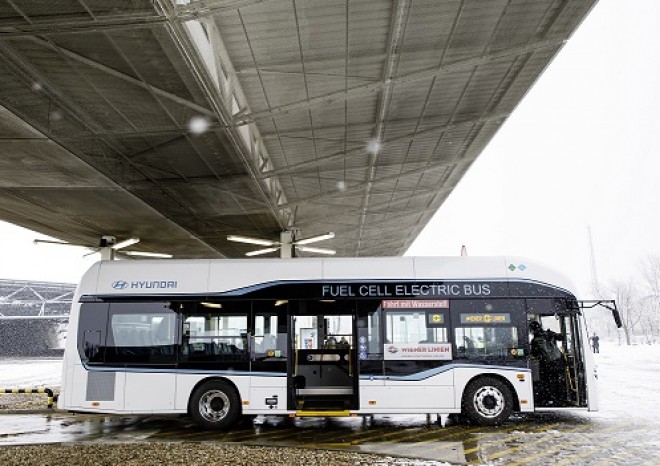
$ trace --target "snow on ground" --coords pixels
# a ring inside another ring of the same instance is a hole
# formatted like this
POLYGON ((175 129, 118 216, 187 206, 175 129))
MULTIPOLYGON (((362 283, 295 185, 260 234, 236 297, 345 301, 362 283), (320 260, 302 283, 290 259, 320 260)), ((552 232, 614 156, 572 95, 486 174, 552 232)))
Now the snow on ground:
POLYGON ((600 353, 595 355, 599 376, 600 410, 595 416, 604 417, 609 417, 642 419, 654 422, 660 421, 660 360, 660 345, 619 346, 613 343, 606 342, 600 346, 600 353))
POLYGON ((18 358, 4 359, 0 358, 0 388, 14 388, 51 387, 60 386, 61 382, 62 363, 61 359, 22 359, 18 358))
MULTIPOLYGON (((598 367, 600 400, 600 411, 589 415, 598 418, 640 419, 660 423, 660 349, 660 345, 619 346, 613 343, 603 342, 601 346, 601 352, 595 356, 598 367)), ((61 359, 0 359, 0 388, 45 386, 52 387, 59 386, 61 382, 61 359)))

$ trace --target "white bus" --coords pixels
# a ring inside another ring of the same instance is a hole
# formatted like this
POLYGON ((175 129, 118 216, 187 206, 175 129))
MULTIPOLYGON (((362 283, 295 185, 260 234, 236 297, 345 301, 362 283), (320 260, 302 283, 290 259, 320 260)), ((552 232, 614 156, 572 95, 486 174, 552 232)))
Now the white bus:
POLYGON ((271 415, 294 416, 353 416, 387 414, 462 414, 478 424, 500 424, 513 412, 531 412, 540 408, 597 410, 596 375, 580 305, 563 276, 522 259, 457 257, 453 258, 394 258, 111 261, 97 263, 84 275, 74 297, 65 350, 59 408, 75 412, 130 414, 187 413, 204 429, 228 428, 242 416, 271 415), (539 361, 530 356, 529 322, 533 320, 562 334, 560 371, 551 381, 540 380, 539 361))

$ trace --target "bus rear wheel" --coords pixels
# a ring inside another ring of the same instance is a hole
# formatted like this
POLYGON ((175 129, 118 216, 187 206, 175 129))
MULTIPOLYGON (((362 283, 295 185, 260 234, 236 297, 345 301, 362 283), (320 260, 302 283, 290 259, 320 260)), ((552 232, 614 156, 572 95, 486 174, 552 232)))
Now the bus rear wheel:
POLYGON ((479 425, 495 425, 500 424, 509 418, 512 411, 513 401, 513 397, 509 388, 506 384, 497 378, 489 377, 482 377, 469 383, 464 393, 462 407, 462 414, 466 415, 469 420, 479 425))
POLYGON ((224 429, 232 426, 238 419, 241 413, 240 399, 234 388, 226 382, 217 380, 206 382, 199 386, 193 393, 190 400, 190 412, 196 424, 203 429, 224 429))

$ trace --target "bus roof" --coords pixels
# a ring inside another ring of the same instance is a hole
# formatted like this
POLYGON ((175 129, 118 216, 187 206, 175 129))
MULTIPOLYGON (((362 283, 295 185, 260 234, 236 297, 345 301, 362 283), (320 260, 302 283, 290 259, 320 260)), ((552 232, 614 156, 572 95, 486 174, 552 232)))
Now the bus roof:
POLYGON ((516 281, 537 283, 559 289, 574 295, 575 288, 568 279, 555 271, 537 263, 517 257, 381 257, 375 258, 224 259, 105 261, 94 264, 82 278, 76 295, 127 295, 227 293, 232 291, 268 283, 326 281, 332 282, 369 281, 516 281))

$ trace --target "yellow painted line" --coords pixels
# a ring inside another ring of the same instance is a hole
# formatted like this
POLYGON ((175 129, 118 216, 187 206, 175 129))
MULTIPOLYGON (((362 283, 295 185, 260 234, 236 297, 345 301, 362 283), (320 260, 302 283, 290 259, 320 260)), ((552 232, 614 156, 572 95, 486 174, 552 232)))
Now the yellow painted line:
MULTIPOLYGON (((470 427, 462 426, 464 427, 456 432, 447 435, 443 435, 439 437, 429 438, 422 440, 418 442, 420 445, 424 445, 434 443, 439 443, 447 441, 451 439, 465 435, 469 435, 477 433, 486 428, 483 426, 478 426, 470 427)), ((461 440, 462 441, 471 441, 472 437, 461 440)), ((437 445, 443 449, 444 449, 444 445, 437 445)), ((424 437, 430 437, 428 435, 424 437)))
MULTIPOLYGON (((508 454, 511 454, 528 447, 537 445, 548 440, 544 437, 539 439, 538 439, 515 446, 510 448, 506 448, 488 456, 488 460, 498 459, 508 454)), ((579 426, 572 429, 567 429, 560 431, 563 433, 570 433, 575 432, 580 430, 584 426, 579 426)))
MULTIPOLYGON (((472 427, 467 427, 463 425, 456 425, 449 428, 441 428, 435 429, 425 432, 411 434, 402 438, 396 438, 390 441, 376 442, 375 446, 400 442, 405 439, 411 437, 418 439, 424 439, 415 441, 402 450, 409 451, 409 449, 416 449, 423 452, 426 457, 430 453, 454 449, 456 441, 453 446, 446 443, 450 440, 457 437, 461 437, 472 434, 478 431, 493 429, 493 427, 476 426, 472 427), (445 429, 449 429, 453 428, 450 433, 446 433, 445 429)), ((495 427, 498 431, 505 429, 512 430, 520 426, 514 425, 503 429, 501 426, 495 427)), ((462 443, 474 441, 476 439, 469 438, 460 440, 462 443)), ((411 452, 404 456, 416 457, 415 452, 411 452)))
MULTIPOLYGON (((492 440, 499 443, 504 443, 512 440, 522 434, 522 435, 534 433, 542 433, 548 430, 558 427, 560 423, 555 423, 548 425, 544 426, 524 432, 508 435, 505 437, 492 440)), ((479 445, 463 451, 466 456, 479 450, 480 446, 479 445)), ((508 431, 511 432, 511 430, 521 430, 519 429, 512 429, 508 431)), ((483 439, 476 439, 477 442, 483 439)))
POLYGON ((402 433, 404 434, 412 429, 418 430, 405 436, 423 437, 427 436, 440 434, 445 435, 450 432, 454 431, 458 428, 464 428, 464 426, 456 425, 452 425, 448 427, 440 427, 437 423, 424 424, 428 428, 420 427, 410 428, 398 427, 390 425, 382 426, 363 424, 360 430, 354 432, 348 435, 342 435, 342 440, 347 444, 357 445, 377 439, 379 439, 378 443, 397 441, 396 437, 402 433), (391 441, 381 439, 392 439, 391 441))
POLYGON ((370 435, 363 439, 362 438, 360 443, 364 443, 367 441, 378 438, 383 439, 377 442, 379 444, 387 444, 400 441, 405 438, 415 437, 426 434, 429 432, 422 427, 409 427, 385 426, 383 427, 369 427, 368 432, 370 435))
MULTIPOLYGON (((478 436, 484 436, 510 433, 515 430, 520 430, 522 426, 516 424, 504 427, 502 426, 479 426, 468 430, 470 430, 469 434, 477 434, 467 438, 460 440, 464 447, 469 444, 476 443, 477 445, 467 450, 463 450, 464 455, 470 454, 467 451, 475 451, 479 448, 478 443, 484 440, 478 436), (474 430, 481 430, 481 432, 474 432, 474 430)), ((453 449, 455 445, 444 445, 437 441, 438 444, 430 448, 425 449, 426 452, 433 453, 453 449)), ((450 437, 455 437, 455 435, 450 437)))
MULTIPOLYGON (((432 428, 425 432, 413 432, 406 435, 406 430, 392 426, 387 428, 391 431, 387 432, 380 430, 375 430, 373 434, 364 439, 361 439, 360 443, 366 443, 373 439, 381 439, 375 441, 379 444, 387 444, 402 440, 401 438, 397 438, 399 434, 404 434, 404 438, 414 437, 415 438, 425 438, 429 436, 436 436, 442 433, 445 437, 447 432, 442 430, 449 428, 432 428)), ((453 427, 452 431, 454 431, 460 426, 451 426, 453 427)))
MULTIPOLYGON (((284 437, 288 437, 292 436, 292 431, 288 428, 282 429, 274 428, 273 432, 253 432, 248 438, 248 440, 251 436, 254 440, 265 439, 270 440, 284 437)), ((244 439, 241 439, 237 441, 244 441, 244 439)))

